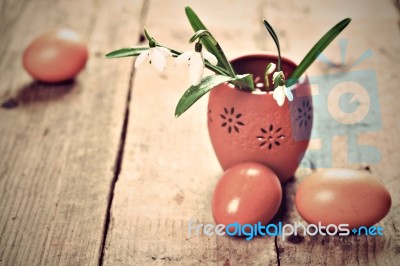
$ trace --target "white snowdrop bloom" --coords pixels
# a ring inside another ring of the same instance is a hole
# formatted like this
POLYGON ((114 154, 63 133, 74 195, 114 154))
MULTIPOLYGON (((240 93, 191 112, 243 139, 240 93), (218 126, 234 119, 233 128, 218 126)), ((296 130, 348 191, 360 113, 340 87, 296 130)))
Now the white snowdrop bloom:
POLYGON ((147 58, 149 59, 149 63, 153 65, 158 72, 162 72, 165 70, 167 62, 166 59, 167 57, 171 57, 172 55, 169 49, 159 46, 155 46, 155 44, 150 44, 150 48, 149 49, 142 52, 137 58, 135 62, 135 68, 139 67, 146 59, 147 58))
POLYGON ((285 98, 286 97, 287 97, 289 101, 293 101, 293 95, 291 91, 292 87, 288 88, 285 86, 284 81, 284 76, 282 71, 278 71, 280 72, 274 72, 273 77, 273 84, 280 75, 281 77, 281 79, 279 83, 283 85, 281 85, 277 86, 273 92, 273 97, 276 101, 279 106, 281 106, 284 104, 285 98))
POLYGON ((207 61, 213 65, 217 65, 218 61, 216 57, 212 54, 207 51, 202 51, 202 44, 196 42, 195 51, 188 51, 183 53, 177 57, 174 63, 175 65, 179 65, 188 62, 189 64, 189 74, 190 80, 192 85, 198 85, 201 81, 204 71, 205 64, 204 63, 204 59, 209 60, 207 61))
POLYGON ((291 101, 293 100, 293 95, 290 89, 289 89, 284 85, 280 86, 278 86, 273 92, 273 97, 276 101, 279 106, 281 106, 284 104, 285 98, 286 96, 290 102, 291 101))
POLYGON ((271 62, 272 63, 269 63, 267 67, 266 72, 266 73, 264 74, 269 75, 274 72, 276 68, 276 64, 275 64, 271 62))

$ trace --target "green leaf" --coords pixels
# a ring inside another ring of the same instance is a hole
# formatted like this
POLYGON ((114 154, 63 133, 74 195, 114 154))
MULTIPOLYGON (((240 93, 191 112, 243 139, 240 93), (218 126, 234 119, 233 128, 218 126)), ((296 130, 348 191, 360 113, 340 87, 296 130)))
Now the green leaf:
POLYGON ((287 85, 288 87, 294 84, 315 60, 324 49, 329 45, 350 22, 351 20, 350 18, 346 18, 338 23, 325 34, 312 48, 297 67, 294 71, 291 76, 287 81, 287 85))
POLYGON ((263 22, 266 28, 270 34, 274 41, 277 47, 278 53, 278 71, 281 71, 281 56, 279 40, 274 30, 270 24, 264 19, 263 22))
POLYGON ((134 47, 132 48, 124 48, 117 50, 111 52, 105 55, 108 58, 117 58, 133 56, 137 56, 144 51, 148 50, 150 48, 148 47, 134 47))
POLYGON ((237 75, 237 78, 232 80, 230 83, 234 85, 240 89, 243 90, 253 91, 254 90, 254 86, 253 75, 251 74, 245 74, 243 75, 237 75))
POLYGON ((239 75, 233 78, 228 76, 220 75, 214 75, 203 78, 200 84, 195 86, 191 86, 183 95, 179 101, 175 110, 175 116, 178 117, 191 107, 194 103, 207 93, 213 88, 223 83, 228 82, 247 90, 252 91, 254 90, 253 77, 251 74, 247 74, 243 75, 239 75))
POLYGON ((211 75, 213 76, 208 76, 203 79, 200 84, 195 86, 191 86, 183 95, 180 99, 175 110, 175 116, 178 117, 182 114, 188 109, 199 99, 204 95, 209 92, 212 88, 225 82, 231 81, 233 78, 227 76, 219 75, 211 75))
MULTIPOLYGON (((214 44, 212 40, 209 38, 202 38, 201 41, 207 50, 214 55, 215 55, 218 61, 218 66, 222 67, 228 71, 230 76, 233 77, 236 75, 235 72, 226 57, 218 43, 214 44)), ((194 31, 197 32, 200 30, 207 30, 207 29, 201 21, 196 14, 190 7, 186 7, 185 10, 188 19, 194 31)), ((216 40, 213 37, 214 41, 216 40)))

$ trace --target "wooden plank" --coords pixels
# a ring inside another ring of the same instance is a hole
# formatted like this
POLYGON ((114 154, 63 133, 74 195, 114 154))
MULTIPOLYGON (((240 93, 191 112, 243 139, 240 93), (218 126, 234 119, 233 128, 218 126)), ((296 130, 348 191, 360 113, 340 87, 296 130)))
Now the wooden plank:
POLYGON ((97 265, 99 261, 110 188, 114 175, 128 92, 132 60, 106 61, 102 55, 125 42, 132 44, 137 41, 142 1, 20 1, 1 1, 0 31, 2 38, 0 45, 0 100, 3 105, 0 109, 0 247, 0 265, 97 265), (90 55, 86 68, 78 77, 75 82, 52 86, 33 83, 22 67, 21 60, 22 52, 32 39, 50 29, 59 26, 69 27, 80 33, 88 40, 90 55))
MULTIPOLYGON (((297 237, 284 241, 278 238, 280 265, 396 265, 400 251, 399 211, 400 193, 400 178, 397 166, 400 160, 398 133, 399 135, 398 116, 399 109, 396 100, 400 94, 397 83, 399 69, 398 64, 400 57, 400 45, 398 27, 399 14, 395 9, 392 1, 325 1, 323 6, 317 1, 300 2, 296 1, 288 1, 282 2, 270 1, 264 12, 271 22, 279 28, 278 34, 283 35, 282 41, 283 53, 299 61, 311 45, 331 26, 344 17, 352 17, 353 21, 340 38, 348 39, 348 46, 346 60, 347 65, 354 63, 361 54, 369 48, 374 52, 373 57, 348 71, 371 69, 376 71, 383 128, 378 132, 360 134, 359 142, 377 147, 381 153, 382 159, 379 163, 368 166, 372 173, 378 177, 388 189, 392 197, 392 207, 390 213, 380 224, 384 229, 384 237, 297 237), (280 10, 285 10, 282 16, 280 10), (325 10, 328 6, 330 11, 325 10)), ((286 211, 283 218, 284 223, 304 222, 295 210, 294 197, 296 189, 306 175, 310 173, 311 169, 302 169, 297 172, 297 178, 295 182, 288 183, 286 187, 286 211)), ((347 164, 347 136, 339 136, 334 138, 333 153, 333 167, 348 167, 356 169, 363 169, 368 164, 347 164)), ((309 72, 315 75, 319 75, 333 73, 339 69, 328 69, 324 64, 316 62, 309 72)), ((335 43, 323 53, 340 65, 339 43, 335 43)), ((325 121, 323 125, 330 126, 329 121, 325 121)))
MULTIPOLYGON (((179 119, 174 119, 174 110, 179 98, 187 88, 188 80, 185 66, 173 68, 171 60, 166 72, 159 76, 151 65, 144 65, 135 72, 133 100, 130 106, 129 125, 121 174, 116 185, 112 207, 110 229, 108 233, 104 265, 130 265, 165 264, 170 265, 217 264, 221 265, 276 264, 276 258, 274 238, 258 238, 251 241, 226 237, 188 236, 188 225, 191 218, 197 223, 214 223, 211 212, 211 197, 212 191, 222 171, 213 152, 208 135, 206 121, 206 97, 199 102, 179 119)), ((203 1, 190 3, 216 37, 228 55, 241 52, 244 47, 250 50, 258 50, 258 32, 261 19, 259 9, 262 1, 254 1, 249 5, 242 1, 228 1, 215 1, 203 1), (221 9, 230 11, 221 15, 221 9)), ((187 3, 177 0, 166 3, 159 1, 151 1, 145 27, 160 43, 183 50, 194 49, 187 42, 193 33, 184 15, 184 7, 187 3)))

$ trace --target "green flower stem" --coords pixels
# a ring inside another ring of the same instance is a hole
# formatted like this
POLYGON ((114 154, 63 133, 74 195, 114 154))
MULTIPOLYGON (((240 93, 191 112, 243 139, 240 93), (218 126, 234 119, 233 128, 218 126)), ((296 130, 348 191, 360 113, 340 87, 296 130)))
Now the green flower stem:
POLYGON ((279 40, 276 33, 275 32, 272 26, 264 19, 263 22, 266 28, 270 34, 274 41, 276 45, 278 53, 278 71, 281 71, 281 54, 279 40))

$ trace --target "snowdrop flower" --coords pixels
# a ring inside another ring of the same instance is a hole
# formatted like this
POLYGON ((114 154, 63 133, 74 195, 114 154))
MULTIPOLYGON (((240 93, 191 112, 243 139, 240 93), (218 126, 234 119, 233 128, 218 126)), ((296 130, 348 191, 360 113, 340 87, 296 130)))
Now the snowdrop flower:
POLYGON ((283 72, 284 71, 276 71, 278 72, 274 72, 273 77, 273 84, 275 84, 276 80, 279 78, 278 82, 284 82, 285 78, 283 72))
POLYGON ((150 42, 149 45, 149 49, 142 52, 137 58, 135 62, 135 68, 139 67, 146 59, 147 58, 149 58, 149 63, 153 65, 158 72, 162 72, 165 70, 167 61, 166 62, 166 57, 171 57, 172 55, 169 49, 160 46, 156 46, 154 42, 150 42))
POLYGON ((217 65, 218 61, 216 57, 212 54, 207 51, 202 51, 202 43, 196 43, 195 47, 195 51, 188 51, 183 53, 177 57, 174 63, 175 65, 179 65, 189 61, 189 75, 191 83, 195 86, 200 83, 203 75, 205 65, 204 63, 204 59, 208 60, 212 65, 217 65))
POLYGON ((271 62, 271 63, 268 64, 266 69, 265 74, 267 76, 273 73, 273 70, 274 72, 276 68, 276 64, 275 64, 271 62))
POLYGON ((278 86, 273 92, 273 97, 276 101, 279 106, 281 106, 283 105, 285 100, 285 96, 287 97, 289 101, 292 101, 293 99, 293 95, 290 89, 289 89, 284 85, 280 86, 278 86))
POLYGON ((271 62, 271 63, 268 64, 265 71, 264 76, 265 81, 266 85, 266 87, 269 87, 269 81, 268 76, 274 72, 276 68, 276 64, 275 64, 271 62))
POLYGON ((293 95, 290 88, 287 88, 284 83, 284 76, 282 71, 278 72, 275 72, 273 75, 273 81, 275 84, 275 80, 280 78, 278 85, 273 92, 273 99, 275 99, 278 105, 281 106, 284 104, 285 98, 286 96, 290 102, 291 101, 293 100, 293 95))

